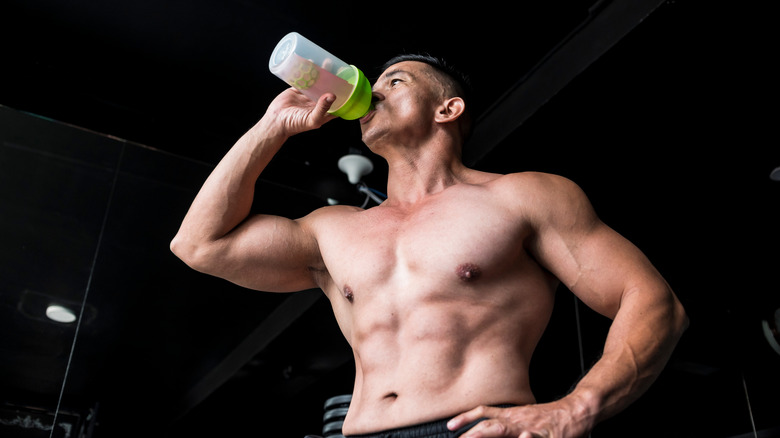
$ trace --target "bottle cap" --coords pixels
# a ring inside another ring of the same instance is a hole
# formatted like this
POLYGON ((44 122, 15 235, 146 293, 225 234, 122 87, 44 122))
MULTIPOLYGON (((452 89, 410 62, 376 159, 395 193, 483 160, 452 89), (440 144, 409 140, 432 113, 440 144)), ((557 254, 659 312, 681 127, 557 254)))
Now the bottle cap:
POLYGON ((371 85, 363 72, 353 65, 348 68, 338 73, 338 76, 353 85, 352 92, 346 101, 338 108, 329 110, 329 113, 347 120, 354 120, 362 117, 368 113, 371 109, 372 93, 371 85))

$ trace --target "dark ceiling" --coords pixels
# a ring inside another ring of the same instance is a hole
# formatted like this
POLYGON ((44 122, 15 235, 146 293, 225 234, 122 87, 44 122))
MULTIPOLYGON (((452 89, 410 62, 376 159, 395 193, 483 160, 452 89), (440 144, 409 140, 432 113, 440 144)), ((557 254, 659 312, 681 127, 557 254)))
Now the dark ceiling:
MULTIPOLYGON (((424 3, 354 4, 249 0, 114 0, 5 0, 0 7, 0 36, 3 42, 0 89, 0 436, 55 436, 300 436, 320 433, 324 400, 352 391, 352 358, 319 291, 285 295, 253 292, 192 271, 167 251, 169 242, 199 186, 231 144, 258 119, 284 84, 268 72, 267 62, 275 43, 288 32, 297 31, 373 77, 385 59, 402 52, 431 52, 445 57, 471 74, 478 97, 472 103, 480 117, 464 159, 476 168, 498 172, 537 170, 562 174, 582 185, 605 221, 639 245, 669 280, 691 315, 692 325, 657 385, 636 406, 597 429, 592 437, 631 436, 777 436, 780 356, 772 350, 761 326, 780 305, 778 285, 780 183, 768 177, 780 163, 780 154, 767 112, 759 110, 768 93, 765 12, 722 2, 584 0, 474 3, 452 8, 424 3), (53 301, 76 309, 81 318, 72 325, 47 321, 42 310, 53 301)), ((335 166, 339 156, 356 152, 371 157, 376 169, 363 180, 377 190, 384 190, 384 164, 361 144, 357 123, 338 120, 290 140, 258 183, 265 201, 254 210, 296 217, 327 203, 328 198, 358 205, 365 199, 335 166)), ((560 290, 555 314, 534 363, 535 390, 540 401, 562 395, 597 354, 608 324, 560 290)))

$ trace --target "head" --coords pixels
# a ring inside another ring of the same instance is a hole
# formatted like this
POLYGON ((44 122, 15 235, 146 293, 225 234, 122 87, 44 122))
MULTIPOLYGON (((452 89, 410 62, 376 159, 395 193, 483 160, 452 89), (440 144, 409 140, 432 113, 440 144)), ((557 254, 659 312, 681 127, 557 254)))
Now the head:
MULTIPOLYGON (((374 96, 379 109, 382 105, 382 101, 393 97, 395 84, 401 84, 403 90, 400 95, 406 93, 404 97, 408 103, 413 100, 417 103, 416 110, 420 112, 437 105, 442 111, 452 108, 454 117, 449 118, 436 116, 436 120, 446 124, 448 129, 455 129, 463 144, 471 132, 471 117, 465 101, 469 98, 470 84, 468 78, 443 59, 425 55, 400 55, 389 60, 382 67, 383 72, 374 85, 374 96)), ((394 113, 391 120, 397 124, 404 123, 400 113, 394 113)), ((419 120, 428 121, 422 114, 417 114, 419 120)), ((392 108, 398 112, 401 108, 392 108)))

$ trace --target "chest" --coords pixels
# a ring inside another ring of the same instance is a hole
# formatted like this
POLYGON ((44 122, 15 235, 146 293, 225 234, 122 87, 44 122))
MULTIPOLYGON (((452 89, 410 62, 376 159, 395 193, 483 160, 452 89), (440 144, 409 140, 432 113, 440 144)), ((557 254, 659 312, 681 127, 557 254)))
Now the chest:
POLYGON ((358 213, 352 218, 318 239, 324 261, 337 287, 342 289, 347 285, 362 292, 389 287, 393 289, 438 290, 452 282, 466 282, 498 277, 514 263, 522 251, 522 239, 528 233, 522 220, 488 198, 477 196, 460 197, 456 202, 449 198, 438 199, 407 212, 381 207, 358 213))

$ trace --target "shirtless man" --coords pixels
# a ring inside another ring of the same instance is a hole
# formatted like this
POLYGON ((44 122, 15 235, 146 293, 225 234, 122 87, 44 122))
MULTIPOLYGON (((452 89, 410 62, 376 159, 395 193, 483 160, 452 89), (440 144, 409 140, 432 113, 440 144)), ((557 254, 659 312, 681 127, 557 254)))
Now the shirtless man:
POLYGON ((364 143, 389 163, 388 200, 367 210, 349 206, 326 206, 298 220, 250 213, 257 178, 289 136, 317 128, 335 117, 326 114, 334 96, 327 94, 314 103, 292 88, 284 91, 271 103, 265 115, 230 150, 203 185, 170 248, 192 268, 263 292, 291 292, 320 287, 331 303, 338 324, 354 352, 356 372, 351 405, 342 429, 347 437, 578 437, 585 436, 598 422, 620 411, 644 392, 662 370, 687 323, 684 310, 666 282, 637 248, 600 221, 580 188, 565 178, 542 173, 492 174, 466 168, 461 161, 461 147, 468 128, 461 89, 453 78, 425 61, 409 60, 395 63, 385 70, 373 87, 375 109, 360 120, 364 143), (557 283, 561 282, 590 307, 613 320, 601 358, 567 396, 555 401, 537 404, 529 384, 529 361, 550 317, 557 283), (401 434, 387 435, 377 433, 398 429, 401 434), (451 435, 427 434, 437 428, 451 435))

